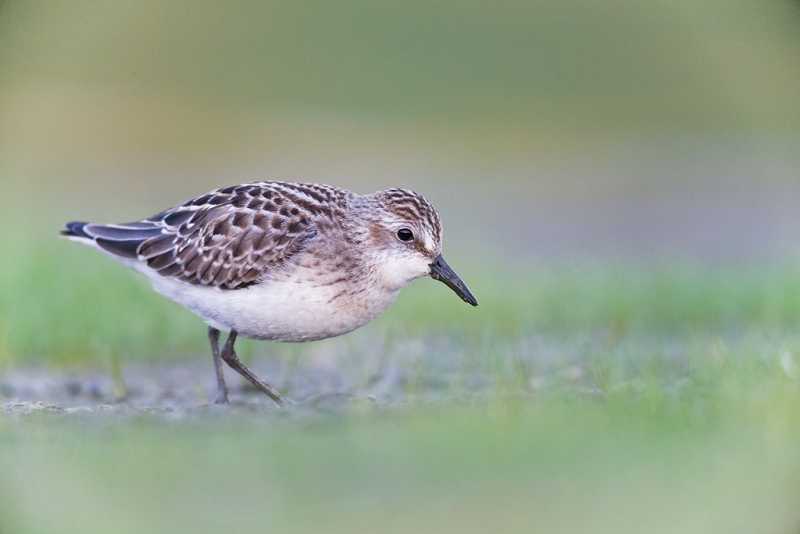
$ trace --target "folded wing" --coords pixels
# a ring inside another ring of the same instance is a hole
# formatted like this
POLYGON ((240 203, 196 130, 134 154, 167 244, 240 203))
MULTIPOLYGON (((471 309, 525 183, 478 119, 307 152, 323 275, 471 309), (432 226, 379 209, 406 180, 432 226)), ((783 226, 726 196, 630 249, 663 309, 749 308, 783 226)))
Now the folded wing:
POLYGON ((307 205, 287 193, 286 184, 259 183, 218 190, 194 199, 143 221, 106 225, 77 222, 68 223, 63 235, 92 240, 102 249, 113 255, 143 262, 161 275, 176 278, 192 284, 230 289, 236 289, 252 285, 293 259, 316 234, 307 205))

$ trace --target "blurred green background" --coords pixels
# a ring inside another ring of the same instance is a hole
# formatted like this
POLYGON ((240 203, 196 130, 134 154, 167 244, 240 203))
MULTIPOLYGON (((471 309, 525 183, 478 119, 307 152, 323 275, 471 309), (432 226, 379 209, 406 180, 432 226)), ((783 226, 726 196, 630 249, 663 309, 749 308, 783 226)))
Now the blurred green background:
MULTIPOLYGON (((438 207, 445 224, 445 254, 487 306, 523 308, 522 316, 508 313, 517 331, 535 332, 545 327, 543 316, 553 312, 577 329, 657 315, 650 327, 745 322, 767 316, 785 325, 796 319, 794 266, 800 241, 800 128, 800 11, 796 3, 776 2, 532 2, 351 2, 153 3, 143 2, 5 3, 0 10, 0 215, 4 227, 0 265, 0 326, 6 357, 21 361, 96 362, 113 347, 129 356, 186 355, 202 348, 194 317, 146 289, 146 283, 99 255, 53 237, 66 220, 118 221, 139 219, 213 188, 256 179, 301 180, 335 184, 362 193, 401 185, 422 192, 438 207), (617 302, 591 300, 585 289, 631 303, 625 315, 617 302), (650 299, 663 286, 672 284, 671 299, 650 299), (712 293, 699 300, 697 291, 679 291, 693 285, 712 293), (543 306, 541 291, 564 306, 543 306), (576 298, 566 296, 564 287, 580 283, 576 298), (572 316, 595 317, 581 324, 572 316), (748 303, 728 306, 726 298, 748 303)), ((441 320, 491 322, 496 313, 467 313, 441 288, 427 281, 411 286, 385 324, 394 324, 427 297, 441 320)))
POLYGON ((429 197, 443 217, 446 257, 481 301, 474 311, 430 279, 414 283, 377 322, 345 338, 301 346, 241 342, 242 356, 256 363, 269 355, 314 363, 313 354, 345 355, 357 396, 368 390, 359 367, 381 339, 400 367, 414 362, 403 402, 297 417, 261 413, 187 421, 0 415, 0 532, 257 531, 256 525, 299 531, 422 531, 797 532, 800 489, 800 386, 798 382, 800 303, 800 8, 796 1, 574 1, 484 2, 0 2, 0 346, 0 380, 17 368, 78 369, 210 360, 202 321, 151 291, 145 280, 95 252, 55 237, 66 220, 115 222, 139 219, 213 188, 259 179, 325 182, 365 193, 390 187, 409 187, 429 197), (402 356, 415 339, 419 360, 402 356), (246 464, 229 460, 239 450, 246 464))

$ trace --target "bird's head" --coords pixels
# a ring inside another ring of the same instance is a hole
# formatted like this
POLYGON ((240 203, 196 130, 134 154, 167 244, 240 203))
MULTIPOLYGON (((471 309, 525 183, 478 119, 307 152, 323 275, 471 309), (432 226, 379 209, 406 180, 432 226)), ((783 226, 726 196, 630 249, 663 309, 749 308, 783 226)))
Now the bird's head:
POLYGON ((476 306, 478 302, 467 287, 447 264, 442 256, 441 244, 442 228, 440 219, 434 207, 421 195, 405 189, 389 189, 362 197, 366 200, 362 214, 364 222, 363 238, 372 258, 370 264, 376 276, 388 289, 398 290, 417 278, 429 276, 446 284, 466 302, 476 306))

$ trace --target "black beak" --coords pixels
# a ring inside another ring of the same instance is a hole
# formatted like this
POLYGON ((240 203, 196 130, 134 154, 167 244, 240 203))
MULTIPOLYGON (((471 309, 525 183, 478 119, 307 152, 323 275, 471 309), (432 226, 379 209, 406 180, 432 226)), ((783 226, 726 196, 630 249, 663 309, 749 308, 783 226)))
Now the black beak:
POLYGON ((446 262, 440 253, 433 263, 429 264, 431 277, 442 282, 452 289, 462 300, 474 306, 478 305, 477 300, 467 287, 446 262))

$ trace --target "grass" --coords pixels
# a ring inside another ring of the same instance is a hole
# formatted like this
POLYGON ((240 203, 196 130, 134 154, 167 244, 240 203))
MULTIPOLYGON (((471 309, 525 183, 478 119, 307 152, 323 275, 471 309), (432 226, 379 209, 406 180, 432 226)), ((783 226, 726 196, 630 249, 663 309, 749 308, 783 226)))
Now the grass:
MULTIPOLYGON (((451 260, 482 302, 476 310, 464 305, 443 286, 427 280, 414 283, 384 317, 365 329, 326 344, 290 345, 250 343, 249 357, 270 353, 302 367, 318 350, 328 350, 362 394, 366 368, 389 363, 405 371, 404 397, 375 404, 361 400, 339 412, 197 413, 174 421, 167 415, 0 415, 0 532, 196 532, 285 530, 295 532, 486 532, 795 532, 800 521, 795 506, 800 493, 800 342, 794 328, 800 318, 800 279, 794 261, 758 266, 643 265, 573 260, 556 265, 532 265, 498 274, 488 267, 451 260)), ((93 251, 59 240, 42 231, 39 239, 16 243, 14 261, 0 259, 2 354, 4 366, 110 366, 113 359, 128 363, 207 356, 202 322, 149 290, 144 280, 93 251)))
MULTIPOLYGON (((686 262, 602 262, 586 259, 505 267, 468 262, 456 256, 448 258, 481 301, 477 309, 463 304, 443 285, 425 279, 412 284, 382 318, 349 336, 314 344, 243 343, 242 352, 249 360, 271 357, 299 376, 339 373, 329 382, 344 385, 364 400, 373 377, 392 366, 402 375, 398 391, 333 410, 197 412, 154 414, 0 414, 0 532, 255 532, 277 529, 294 532, 489 532, 795 532, 800 522, 796 506, 800 494, 800 335, 800 270, 794 260, 758 265, 705 265, 686 262)), ((152 291, 144 279, 96 252, 54 237, 61 215, 54 212, 22 238, 4 235, 3 249, 13 252, 0 258, 0 369, 33 365, 52 368, 125 366, 208 358, 203 322, 152 291)))
POLYGON ((800 408, 797 383, 772 372, 747 380, 748 392, 726 383, 748 371, 735 365, 708 388, 687 387, 681 399, 642 401, 624 390, 598 398, 551 396, 528 398, 501 397, 467 406, 418 405, 390 411, 368 406, 339 416, 227 418, 223 415, 173 422, 147 417, 121 422, 43 415, 6 423, 1 430, 0 529, 4 532, 257 532, 276 528, 296 532, 455 532, 796 532, 800 458, 794 445, 798 437, 800 408))

